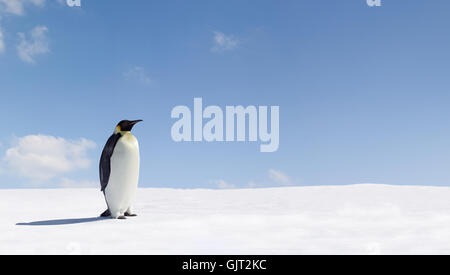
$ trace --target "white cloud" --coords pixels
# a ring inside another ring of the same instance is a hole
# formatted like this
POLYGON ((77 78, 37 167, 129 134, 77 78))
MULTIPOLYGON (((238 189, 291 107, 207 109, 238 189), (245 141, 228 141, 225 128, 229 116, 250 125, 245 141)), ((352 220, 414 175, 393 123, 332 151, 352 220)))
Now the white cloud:
POLYGON ((210 185, 211 184, 217 188, 220 189, 234 189, 237 187, 233 184, 230 184, 228 183, 224 180, 212 180, 214 181, 210 181, 210 185))
POLYGON ((49 180, 75 170, 89 167, 91 162, 87 156, 87 151, 95 147, 95 143, 86 139, 82 138, 78 140, 67 140, 63 138, 43 135, 30 135, 24 137, 18 138, 17 144, 7 150, 3 160, 6 170, 11 174, 27 178, 38 181, 49 180))
POLYGON ((214 44, 211 50, 211 51, 216 52, 222 52, 236 49, 237 48, 239 44, 239 40, 233 36, 231 35, 225 35, 224 33, 215 31, 214 34, 213 40, 214 44))
POLYGON ((23 1, 19 0, 0 0, 0 11, 2 11, 4 13, 9 13, 17 15, 23 15, 24 13, 24 5, 23 1))
POLYGON ((47 53, 49 52, 49 45, 48 40, 46 34, 48 32, 48 28, 45 26, 37 26, 31 31, 30 36, 28 40, 24 33, 18 33, 20 39, 20 43, 17 47, 19 57, 25 62, 30 63, 35 63, 34 56, 47 53))
POLYGON ((279 184, 286 185, 291 185, 292 183, 290 178, 285 174, 280 171, 274 170, 275 169, 271 169, 267 172, 269 173, 269 178, 275 182, 279 184))
POLYGON ((136 66, 131 69, 125 72, 123 75, 126 80, 135 81, 139 82, 143 84, 150 84, 152 83, 152 79, 147 75, 145 70, 144 68, 139 66, 136 66))
POLYGON ((1 26, 0 27, 0 54, 4 52, 5 50, 5 45, 4 41, 3 32, 1 26))
MULTIPOLYGON (((25 8, 28 6, 34 6, 41 7, 45 6, 45 0, 0 0, 0 20, 4 14, 5 15, 12 14, 10 15, 23 16, 25 13, 25 8)), ((36 44, 27 44, 25 37, 22 33, 19 33, 20 41, 21 41, 19 46, 21 51, 19 54, 20 57, 27 62, 33 63, 32 55, 42 53, 44 53, 48 51, 48 45, 41 42, 46 41, 46 39, 42 40, 42 36, 38 37, 40 43, 36 44)), ((3 35, 3 31, 0 25, 0 53, 4 52, 5 48, 5 44, 3 35)), ((40 30, 41 32, 36 35, 42 34, 42 28, 40 30)), ((46 27, 44 31, 47 31, 46 27)), ((37 32, 39 32, 38 28, 37 32)))
POLYGON ((24 15, 25 11, 25 6, 30 5, 38 6, 39 7, 43 7, 45 4, 45 0, 0 0, 0 13, 7 13, 17 15, 24 15))

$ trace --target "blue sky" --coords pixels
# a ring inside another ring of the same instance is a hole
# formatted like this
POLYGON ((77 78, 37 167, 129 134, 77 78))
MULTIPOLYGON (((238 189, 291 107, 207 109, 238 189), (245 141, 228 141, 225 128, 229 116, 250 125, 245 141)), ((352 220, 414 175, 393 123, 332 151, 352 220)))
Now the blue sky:
POLYGON ((296 0, 274 1, 206 1, 82 0, 82 8, 70 8, 61 1, 39 0, 0 0, 0 90, 3 106, 0 110, 3 122, 0 131, 1 152, 0 188, 96 186, 98 179, 97 163, 103 146, 118 121, 125 119, 144 119, 134 130, 141 147, 141 170, 140 187, 211 188, 373 183, 408 185, 448 185, 450 181, 449 67, 450 61, 450 3, 446 1, 382 1, 382 7, 369 7, 364 0, 340 1, 304 1, 296 0), (170 136, 172 108, 178 105, 193 106, 194 97, 203 97, 203 105, 253 105, 280 106, 280 149, 274 153, 260 153, 258 143, 175 143, 170 136))

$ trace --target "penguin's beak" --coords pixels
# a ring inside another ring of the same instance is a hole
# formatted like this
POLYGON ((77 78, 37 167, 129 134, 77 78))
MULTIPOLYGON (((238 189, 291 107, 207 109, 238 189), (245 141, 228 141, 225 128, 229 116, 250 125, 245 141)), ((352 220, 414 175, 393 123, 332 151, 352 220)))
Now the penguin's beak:
POLYGON ((130 124, 132 126, 133 126, 138 123, 144 121, 142 120, 133 120, 135 121, 131 121, 130 124))

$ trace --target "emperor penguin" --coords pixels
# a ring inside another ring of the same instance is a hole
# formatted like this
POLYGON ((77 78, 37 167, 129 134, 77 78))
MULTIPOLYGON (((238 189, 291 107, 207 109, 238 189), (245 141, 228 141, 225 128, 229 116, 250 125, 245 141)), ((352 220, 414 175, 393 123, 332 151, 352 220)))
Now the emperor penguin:
POLYGON ((124 120, 118 123, 113 134, 107 141, 102 153, 99 166, 99 170, 101 190, 104 194, 108 209, 100 215, 103 217, 111 217, 115 219, 126 219, 125 216, 136 216, 132 209, 132 205, 135 199, 138 185, 140 162, 139 146, 137 138, 131 132, 133 126, 143 120, 136 120, 132 121, 124 120))

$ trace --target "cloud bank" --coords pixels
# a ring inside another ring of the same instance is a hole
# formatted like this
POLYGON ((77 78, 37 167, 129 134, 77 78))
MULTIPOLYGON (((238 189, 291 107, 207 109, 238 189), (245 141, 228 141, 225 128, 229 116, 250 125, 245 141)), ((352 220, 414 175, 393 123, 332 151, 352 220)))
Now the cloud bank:
POLYGON ((213 42, 214 44, 212 48, 211 49, 212 52, 221 52, 233 50, 237 48, 239 44, 239 40, 233 36, 231 35, 227 35, 221 32, 215 31, 217 32, 214 32, 213 42))
POLYGON ((34 56, 44 54, 49 52, 49 43, 47 37, 48 28, 45 26, 38 26, 33 28, 28 39, 24 33, 18 33, 20 41, 19 45, 17 47, 18 54, 21 59, 25 62, 30 63, 35 63, 34 56))
MULTIPOLYGON (((17 47, 18 54, 21 60, 28 63, 35 63, 34 56, 47 53, 49 52, 48 41, 46 34, 49 29, 45 26, 38 26, 31 30, 29 39, 24 33, 18 33, 19 39, 19 43, 17 47)), ((0 22, 3 16, 13 15, 16 16, 24 16, 27 7, 44 7, 46 3, 46 0, 0 0, 0 22)), ((2 28, 0 24, 0 54, 5 52, 6 44, 2 28)))
POLYGON ((25 7, 31 5, 42 7, 45 5, 45 0, 0 0, 0 13, 18 15, 20 16, 25 14, 25 7))
POLYGON ((1 26, 0 27, 0 54, 4 52, 5 50, 5 45, 4 41, 3 32, 1 26))
POLYGON ((91 162, 87 155, 88 150, 95 148, 96 144, 89 140, 82 138, 78 140, 68 140, 58 137, 43 135, 31 135, 19 138, 17 144, 7 150, 3 160, 6 167, 11 174, 37 181, 43 181, 52 179, 61 176, 78 169, 88 168, 91 162))

